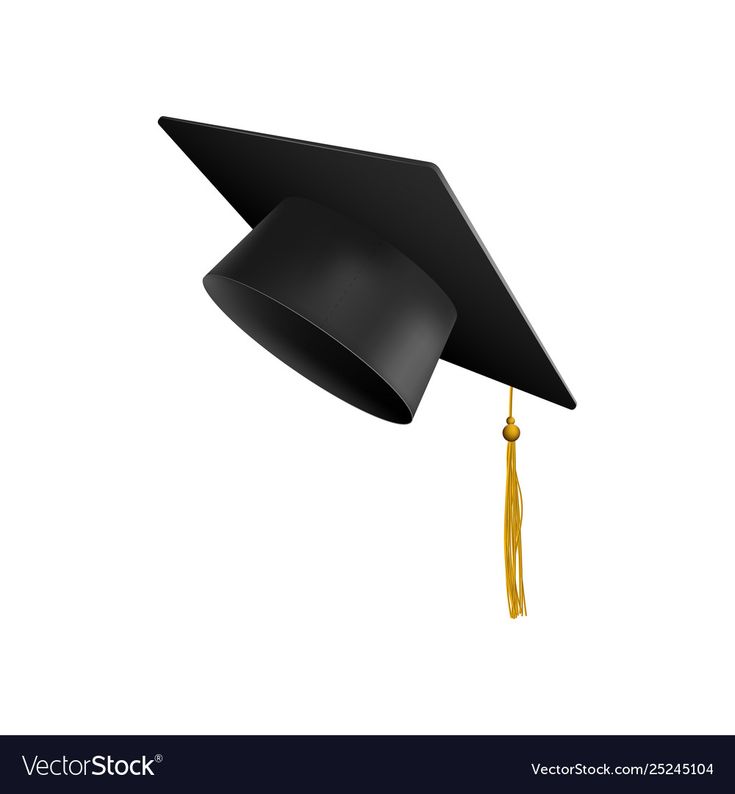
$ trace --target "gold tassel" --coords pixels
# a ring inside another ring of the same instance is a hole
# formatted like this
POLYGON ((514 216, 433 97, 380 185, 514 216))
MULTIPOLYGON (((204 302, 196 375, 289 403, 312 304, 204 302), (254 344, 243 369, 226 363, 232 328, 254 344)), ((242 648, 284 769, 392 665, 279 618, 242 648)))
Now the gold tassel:
POLYGON ((512 413, 513 387, 510 387, 509 406, 509 414, 506 425, 503 429, 503 436, 507 442, 507 464, 504 521, 504 539, 506 586, 510 618, 527 615, 523 578, 521 531, 523 515, 523 500, 516 468, 516 452, 515 443, 520 436, 520 430, 516 425, 512 413))

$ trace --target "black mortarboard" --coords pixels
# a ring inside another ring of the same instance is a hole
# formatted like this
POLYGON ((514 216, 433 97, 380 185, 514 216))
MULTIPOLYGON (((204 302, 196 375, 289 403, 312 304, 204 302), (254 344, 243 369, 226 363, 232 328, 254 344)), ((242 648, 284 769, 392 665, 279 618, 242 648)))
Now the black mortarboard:
MULTIPOLYGON (((411 422, 439 357, 510 386, 517 388, 570 409, 576 403, 437 166, 430 163, 162 117, 160 125, 253 229, 203 280, 212 299, 236 324, 291 367, 342 399, 382 418, 401 423, 411 422)), ((510 415, 503 434, 508 442, 508 476, 506 492, 506 570, 510 615, 525 614, 520 543, 521 500, 515 472, 515 442, 520 433, 510 415)))

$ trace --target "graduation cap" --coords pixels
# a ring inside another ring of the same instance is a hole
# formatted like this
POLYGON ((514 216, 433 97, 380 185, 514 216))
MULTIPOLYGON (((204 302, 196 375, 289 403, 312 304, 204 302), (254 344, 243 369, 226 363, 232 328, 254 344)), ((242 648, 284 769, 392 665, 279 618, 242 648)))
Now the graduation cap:
POLYGON ((239 327, 292 368, 332 394, 380 418, 399 423, 411 423, 439 358, 510 386, 508 419, 502 433, 508 443, 504 523, 507 596, 511 617, 526 614, 521 547, 522 498, 515 467, 515 443, 521 435, 512 414, 513 387, 570 409, 577 405, 438 167, 431 163, 163 117, 158 123, 253 229, 203 280, 210 297, 239 327))

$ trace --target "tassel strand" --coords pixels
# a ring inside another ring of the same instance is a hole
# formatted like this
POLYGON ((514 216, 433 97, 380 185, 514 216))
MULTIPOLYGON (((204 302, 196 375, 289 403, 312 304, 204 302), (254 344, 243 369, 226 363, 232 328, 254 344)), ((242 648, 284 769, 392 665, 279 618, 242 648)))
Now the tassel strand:
POLYGON ((511 619, 527 615, 523 578, 521 531, 523 516, 523 500, 516 467, 516 450, 515 443, 520 436, 520 430, 515 424, 512 408, 514 388, 510 387, 509 406, 509 413, 503 435, 507 442, 506 464, 507 462, 504 521, 504 541, 506 584, 509 611, 511 619))

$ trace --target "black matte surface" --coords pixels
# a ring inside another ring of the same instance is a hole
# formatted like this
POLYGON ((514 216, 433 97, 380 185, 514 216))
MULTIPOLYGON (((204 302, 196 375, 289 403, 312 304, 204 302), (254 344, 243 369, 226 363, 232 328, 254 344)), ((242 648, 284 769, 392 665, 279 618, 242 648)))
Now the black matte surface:
POLYGON ((204 285, 214 301, 238 326, 284 362, 316 384, 353 405, 382 418, 399 423, 411 422, 456 319, 456 311, 450 300, 427 274, 390 244, 340 214, 303 198, 288 198, 278 204, 204 279, 204 285))
POLYGON ((252 228, 286 197, 305 197, 354 219, 391 243, 426 272, 450 298, 459 315, 441 358, 568 408, 577 405, 436 165, 431 163, 363 152, 163 117, 158 122, 252 228))

